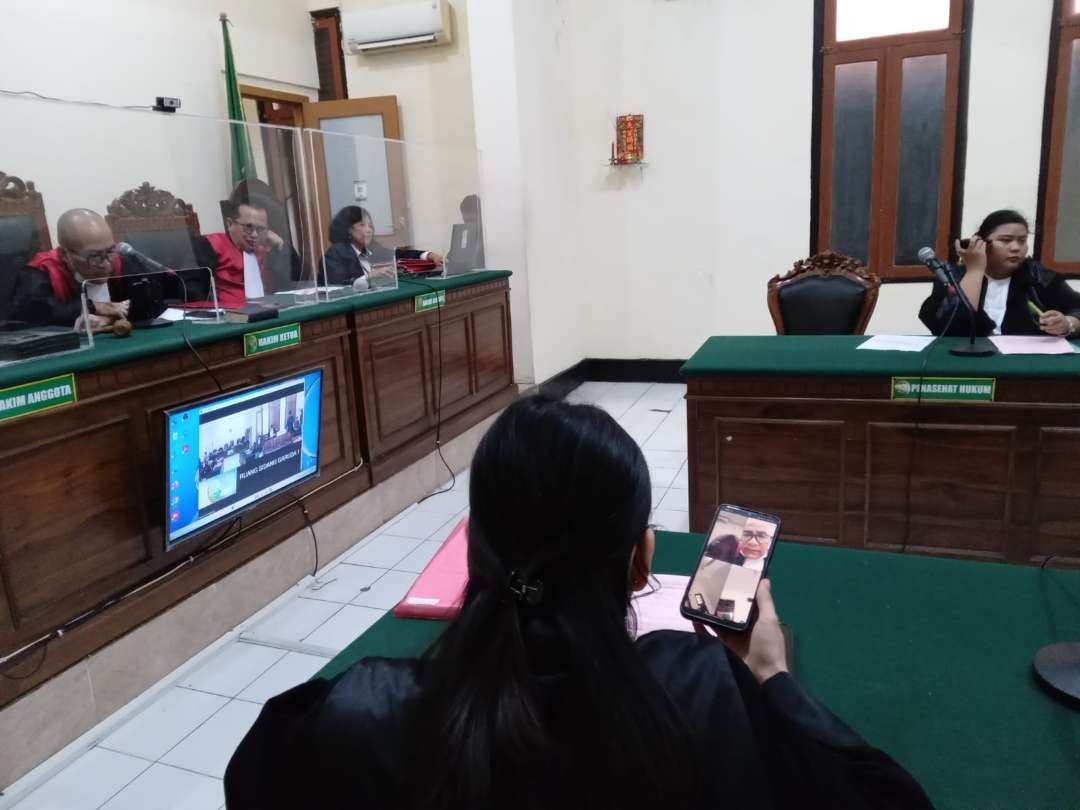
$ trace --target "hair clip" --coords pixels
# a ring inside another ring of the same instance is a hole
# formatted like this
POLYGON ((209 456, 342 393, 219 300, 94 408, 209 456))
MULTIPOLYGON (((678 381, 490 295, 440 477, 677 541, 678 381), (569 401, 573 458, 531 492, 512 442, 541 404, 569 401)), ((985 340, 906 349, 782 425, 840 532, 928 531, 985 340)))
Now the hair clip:
POLYGON ((543 582, 538 579, 527 580, 525 576, 514 570, 508 577, 507 590, 515 600, 533 607, 537 606, 542 600, 544 587, 543 582))

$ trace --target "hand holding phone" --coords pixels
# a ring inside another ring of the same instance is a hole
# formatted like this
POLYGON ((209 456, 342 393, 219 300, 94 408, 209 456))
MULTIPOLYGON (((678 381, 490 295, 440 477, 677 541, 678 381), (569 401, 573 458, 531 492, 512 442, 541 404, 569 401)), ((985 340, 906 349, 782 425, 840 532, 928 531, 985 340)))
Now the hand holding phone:
POLYGON ((695 630, 701 635, 714 635, 741 658, 759 683, 763 683, 774 675, 789 670, 786 643, 771 593, 771 583, 764 578, 758 586, 756 597, 758 614, 750 633, 734 632, 715 628, 709 629, 702 622, 694 622, 695 630))
POLYGON ((680 612, 687 619, 737 631, 746 630, 750 625, 758 584, 764 577, 780 531, 780 519, 774 516, 726 504, 719 507, 681 603, 680 612))

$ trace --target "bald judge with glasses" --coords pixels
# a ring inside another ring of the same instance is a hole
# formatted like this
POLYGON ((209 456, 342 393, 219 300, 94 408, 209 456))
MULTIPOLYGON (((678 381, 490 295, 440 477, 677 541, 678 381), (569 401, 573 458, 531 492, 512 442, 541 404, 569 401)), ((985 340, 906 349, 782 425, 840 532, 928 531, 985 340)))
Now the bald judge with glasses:
POLYGON ((57 221, 58 248, 38 253, 17 273, 12 293, 11 318, 35 326, 75 326, 83 315, 82 294, 85 281, 90 328, 104 327, 128 315, 130 305, 126 276, 143 274, 147 271, 135 257, 118 256, 111 228, 101 215, 89 209, 81 208, 65 211, 57 221))

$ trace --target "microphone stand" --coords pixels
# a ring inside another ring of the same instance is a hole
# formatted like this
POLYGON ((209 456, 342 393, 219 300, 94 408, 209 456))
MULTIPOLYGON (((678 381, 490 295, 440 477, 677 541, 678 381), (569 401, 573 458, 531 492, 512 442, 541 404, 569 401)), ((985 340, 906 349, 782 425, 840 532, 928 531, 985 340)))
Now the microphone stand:
POLYGON ((982 357, 991 356, 997 353, 997 349, 988 341, 982 341, 976 344, 977 311, 973 306, 947 263, 941 261, 940 265, 947 277, 949 282, 956 292, 957 296, 969 312, 970 330, 968 343, 952 347, 949 351, 951 355, 966 357, 982 357))

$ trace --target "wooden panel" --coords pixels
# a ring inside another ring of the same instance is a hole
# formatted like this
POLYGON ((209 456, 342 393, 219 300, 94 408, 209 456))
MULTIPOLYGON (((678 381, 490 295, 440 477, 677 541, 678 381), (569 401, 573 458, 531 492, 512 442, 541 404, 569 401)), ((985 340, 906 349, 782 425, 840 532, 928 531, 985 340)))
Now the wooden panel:
POLYGON ((1014 562, 1040 562, 1049 554, 1080 563, 1080 493, 1080 384, 1070 379, 1000 379, 994 403, 909 403, 889 400, 889 378, 747 376, 692 377, 688 384, 688 438, 690 481, 690 528, 704 532, 721 499, 781 513, 785 535, 850 546, 1014 562), (843 450, 827 455, 831 439, 819 439, 819 449, 805 443, 799 422, 844 424, 843 450), (749 439, 771 460, 768 474, 754 474, 752 453, 729 446, 749 439), (837 531, 823 522, 839 492, 837 531), (771 427, 760 437, 743 426, 761 423, 771 427))
POLYGON ((144 541, 140 503, 141 485, 134 471, 127 418, 105 421, 66 420, 70 429, 57 433, 50 441, 21 446, 0 454, 0 486, 5 494, 5 506, 0 512, 0 569, 5 580, 10 612, 18 628, 62 603, 62 610, 51 618, 70 619, 94 605, 86 596, 86 587, 139 564, 150 556, 144 541), (86 463, 71 463, 84 458, 86 463))
POLYGON ((385 336, 373 335, 368 344, 368 354, 365 360, 366 379, 370 383, 371 401, 373 412, 369 425, 375 427, 375 434, 368 437, 374 457, 379 455, 382 450, 428 429, 433 413, 431 385, 431 371, 427 352, 425 328, 418 326, 405 332, 385 336))
POLYGON ((431 347, 434 395, 437 409, 439 404, 441 375, 441 405, 443 417, 459 412, 470 404, 475 390, 471 365, 472 353, 469 312, 464 311, 457 315, 443 314, 440 327, 437 315, 434 322, 429 321, 427 328, 431 347), (442 344, 441 357, 439 353, 440 331, 442 344))
MULTIPOLYGON (((152 578, 224 536, 222 525, 199 533, 166 555, 163 539, 164 410, 215 394, 217 387, 200 364, 187 350, 78 374, 79 402, 76 406, 0 424, 0 484, 9 495, 0 516, 0 653, 12 651, 98 604, 152 578)), ((226 388, 236 388, 316 368, 324 370, 319 477, 294 488, 294 493, 313 492, 305 504, 315 520, 371 486, 370 470, 357 467, 361 448, 348 318, 343 315, 302 324, 301 346, 245 359, 240 338, 200 347, 200 353, 226 388)), ((304 520, 292 497, 279 495, 243 513, 240 533, 218 551, 49 643, 45 653, 3 669, 14 677, 37 673, 23 680, 0 679, 0 703, 4 703, 301 529, 304 520)))
POLYGON ((1034 515, 1034 528, 1031 553, 1035 555, 1047 555, 1051 554, 1080 558, 1080 428, 1043 428, 1038 431, 1037 446, 1038 450, 1034 515))
POLYGON ((905 425, 871 422, 867 426, 867 545, 883 547, 904 545, 907 532, 906 546, 953 553, 971 552, 1005 558, 1008 539, 1013 478, 1013 453, 1017 429, 1007 426, 905 425), (910 496, 907 484, 910 470, 910 496))
POLYGON ((729 503, 780 515, 783 521, 783 536, 793 539, 813 538, 820 541, 839 542, 842 534, 843 476, 845 462, 843 422, 822 420, 766 419, 721 419, 712 420, 716 451, 716 504, 729 503))
POLYGON ((512 383, 511 342, 507 304, 504 298, 495 305, 477 310, 473 315, 473 324, 476 348, 476 367, 477 387, 480 394, 504 387, 512 383))
MULTIPOLYGON (((179 560, 199 551, 195 561, 49 642, 45 649, 1 667, 0 706, 302 529, 305 521, 293 498, 282 494, 243 513, 241 525, 222 544, 223 526, 215 526, 166 553, 163 541, 164 410, 215 394, 216 385, 192 353, 184 350, 78 374, 79 404, 0 424, 0 481, 6 500, 0 515, 0 654, 16 650, 82 612, 170 570, 179 560)), ((323 370, 320 476, 293 490, 311 495, 304 501, 314 521, 434 449, 434 370, 430 361, 436 313, 415 314, 412 300, 303 323, 301 346, 245 359, 240 337, 199 347, 199 353, 228 390, 316 368, 323 370), (363 464, 370 452, 383 452, 374 464, 363 464)), ((451 290, 442 315, 446 394, 460 412, 444 420, 442 435, 448 441, 506 405, 514 397, 509 375, 504 385, 477 393, 474 311, 506 309, 508 284, 502 280, 451 290)))

